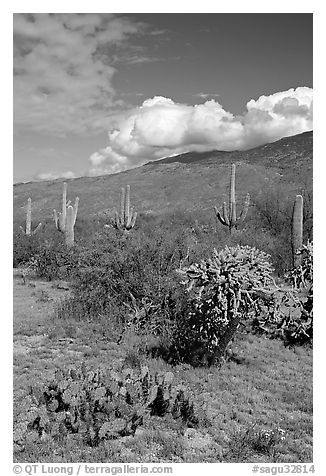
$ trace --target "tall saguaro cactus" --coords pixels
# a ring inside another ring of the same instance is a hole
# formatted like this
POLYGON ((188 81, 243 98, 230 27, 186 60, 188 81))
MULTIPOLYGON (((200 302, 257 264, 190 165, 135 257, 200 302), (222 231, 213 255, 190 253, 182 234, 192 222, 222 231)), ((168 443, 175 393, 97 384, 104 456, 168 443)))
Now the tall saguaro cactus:
POLYGON ((67 185, 64 181, 63 188, 62 212, 57 212, 54 208, 54 219, 57 230, 65 234, 65 240, 68 247, 73 246, 74 242, 74 228, 76 220, 78 208, 79 200, 78 196, 76 197, 74 206, 70 205, 71 201, 67 201, 67 185))
POLYGON ((302 255, 298 251, 302 249, 303 241, 303 197, 300 195, 296 195, 296 197, 293 209, 292 222, 292 244, 293 266, 296 267, 301 265, 302 259, 302 255))
POLYGON ((133 207, 130 208, 130 185, 127 185, 125 190, 123 187, 121 190, 121 204, 120 217, 117 211, 115 213, 114 227, 127 233, 133 228, 134 228, 137 216, 137 212, 133 211, 133 207))
POLYGON ((216 207, 214 207, 216 216, 221 223, 229 228, 230 233, 232 233, 233 229, 237 227, 239 223, 243 222, 246 217, 248 210, 250 201, 250 197, 249 193, 247 193, 244 204, 241 214, 237 217, 236 209, 235 186, 235 164, 232 164, 230 181, 229 200, 229 210, 227 210, 227 206, 225 201, 223 204, 222 212, 216 207))
POLYGON ((24 229, 21 225, 20 227, 21 231, 27 236, 30 236, 35 234, 40 229, 41 225, 41 223, 39 223, 39 224, 34 231, 32 231, 31 226, 31 198, 28 198, 27 206, 26 219, 26 226, 24 231, 24 229))

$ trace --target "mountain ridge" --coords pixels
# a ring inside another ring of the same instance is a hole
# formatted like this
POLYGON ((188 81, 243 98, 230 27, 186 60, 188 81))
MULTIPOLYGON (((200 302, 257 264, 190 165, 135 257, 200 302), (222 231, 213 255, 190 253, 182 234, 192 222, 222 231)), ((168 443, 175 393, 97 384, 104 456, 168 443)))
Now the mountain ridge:
POLYGON ((183 210, 208 209, 215 205, 219 206, 227 197, 231 162, 236 164, 236 191, 240 201, 248 192, 254 195, 268 188, 275 189, 285 187, 289 195, 299 193, 304 188, 312 190, 313 144, 313 130, 297 135, 283 138, 278 141, 244 151, 232 151, 190 152, 148 163, 136 168, 115 174, 92 177, 82 177, 71 179, 58 179, 50 181, 20 183, 14 184, 14 221, 24 219, 26 205, 28 197, 32 197, 33 211, 32 219, 37 220, 52 216, 53 208, 61 208, 62 184, 65 180, 68 184, 68 198, 72 200, 78 195, 80 199, 78 216, 82 217, 100 215, 106 212, 110 215, 120 204, 120 188, 127 184, 131 185, 131 203, 141 213, 149 213, 158 214, 179 209, 183 210))

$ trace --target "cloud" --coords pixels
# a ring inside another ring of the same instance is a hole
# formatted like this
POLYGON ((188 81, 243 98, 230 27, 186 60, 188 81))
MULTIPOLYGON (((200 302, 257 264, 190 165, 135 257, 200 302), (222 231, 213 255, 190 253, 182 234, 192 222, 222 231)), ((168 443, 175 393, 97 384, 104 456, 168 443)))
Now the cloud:
POLYGON ((241 116, 236 116, 225 110, 214 98, 203 103, 191 106, 185 104, 175 103, 172 99, 160 96, 145 100, 141 106, 115 117, 115 128, 108 132, 109 143, 108 147, 90 156, 92 176, 98 173, 112 173, 138 166, 148 161, 189 151, 227 150, 244 150, 277 140, 283 137, 298 134, 312 129, 312 110, 313 104, 312 89, 307 87, 296 88, 251 100, 247 103, 247 111, 241 116))
POLYGON ((109 173, 117 173, 132 167, 128 161, 127 157, 121 155, 115 152, 110 146, 92 154, 89 159, 91 163, 91 167, 88 171, 88 175, 99 175, 109 173))
POLYGON ((179 56, 156 56, 144 54, 146 53, 145 48, 138 45, 130 45, 127 52, 123 53, 120 51, 118 55, 113 55, 111 59, 112 59, 111 64, 115 66, 116 65, 134 65, 147 63, 162 62, 174 61, 178 61, 182 58, 179 56))
POLYGON ((40 14, 14 14, 14 122, 16 130, 27 130, 62 135, 69 133, 79 134, 91 131, 99 132, 108 128, 107 114, 120 108, 121 103, 116 98, 112 80, 116 70, 111 59, 118 48, 122 48, 129 38, 142 32, 145 24, 133 22, 126 18, 108 14, 58 14, 38 13, 40 14))
POLYGON ((71 179, 76 177, 75 173, 71 171, 66 171, 64 172, 46 172, 37 174, 35 177, 36 180, 46 180, 44 181, 50 180, 54 180, 60 178, 62 178, 71 179))
POLYGON ((202 92, 195 94, 195 96, 205 99, 209 98, 218 97, 220 96, 220 94, 212 93, 213 94, 209 93, 205 93, 202 92))
POLYGON ((268 142, 274 141, 286 136, 290 136, 313 129, 313 89, 305 87, 299 87, 296 89, 291 89, 268 96, 262 96, 256 101, 252 100, 248 102, 247 107, 248 111, 243 120, 244 130, 244 148, 248 148, 268 142))

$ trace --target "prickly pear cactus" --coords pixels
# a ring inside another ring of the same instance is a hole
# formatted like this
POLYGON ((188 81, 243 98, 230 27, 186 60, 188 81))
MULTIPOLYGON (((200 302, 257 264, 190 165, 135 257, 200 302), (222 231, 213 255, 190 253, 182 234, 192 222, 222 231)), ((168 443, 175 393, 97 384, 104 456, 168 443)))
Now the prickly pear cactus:
POLYGON ((135 434, 136 429, 153 416, 163 417, 169 413, 174 418, 181 418, 184 423, 194 426, 197 421, 194 412, 194 407, 185 396, 184 390, 173 385, 173 374, 169 372, 162 374, 150 374, 148 367, 143 367, 140 372, 130 369, 124 369, 119 372, 111 370, 108 374, 101 371, 87 371, 84 363, 79 369, 61 370, 56 370, 54 380, 42 388, 34 387, 29 395, 25 397, 21 405, 22 410, 15 424, 14 436, 16 445, 22 448, 30 438, 50 438, 62 440, 73 434, 91 446, 98 446, 103 440, 114 439, 135 434))

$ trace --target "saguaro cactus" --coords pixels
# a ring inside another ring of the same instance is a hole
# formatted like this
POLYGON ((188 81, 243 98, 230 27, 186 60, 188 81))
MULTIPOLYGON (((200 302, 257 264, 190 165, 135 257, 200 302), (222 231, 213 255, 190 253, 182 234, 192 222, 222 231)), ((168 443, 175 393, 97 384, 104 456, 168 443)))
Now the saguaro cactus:
POLYGON ((59 231, 65 234, 65 240, 68 247, 73 246, 74 242, 74 227, 76 220, 78 208, 79 201, 79 197, 76 197, 74 206, 70 205, 71 201, 67 201, 67 185, 65 182, 63 185, 63 191, 62 212, 57 212, 54 208, 54 219, 56 227, 59 231))
POLYGON ((300 195, 296 195, 296 197, 293 209, 292 222, 292 244, 293 266, 296 267, 301 265, 302 259, 302 255, 298 251, 302 249, 303 241, 303 197, 300 195))
POLYGON ((229 228, 230 233, 232 233, 233 229, 237 227, 239 223, 244 221, 248 211, 250 201, 250 197, 249 193, 247 193, 242 211, 239 217, 237 219, 236 209, 235 186, 235 164, 232 164, 231 175, 230 179, 229 202, 229 210, 227 210, 227 206, 225 201, 223 204, 222 212, 216 207, 214 207, 216 215, 219 221, 225 226, 229 228))
POLYGON ((137 216, 137 212, 133 211, 133 207, 130 208, 130 185, 127 185, 125 190, 123 187, 121 190, 121 204, 120 217, 117 211, 115 213, 114 228, 118 229, 128 233, 132 228, 134 228, 137 216))
POLYGON ((24 231, 24 229, 21 225, 20 227, 21 231, 27 236, 30 236, 35 234, 40 229, 41 225, 41 223, 39 223, 39 224, 33 232, 31 229, 31 198, 28 198, 27 208, 26 217, 26 227, 24 231))

